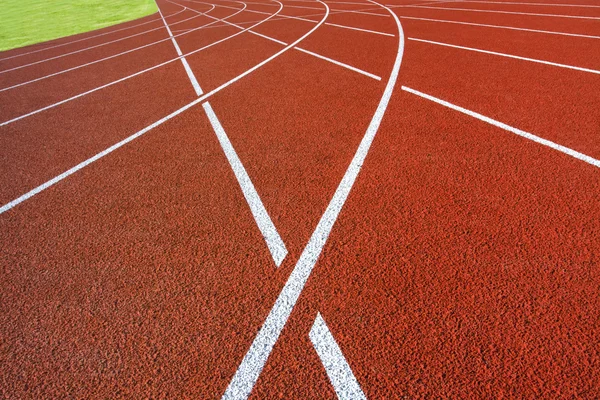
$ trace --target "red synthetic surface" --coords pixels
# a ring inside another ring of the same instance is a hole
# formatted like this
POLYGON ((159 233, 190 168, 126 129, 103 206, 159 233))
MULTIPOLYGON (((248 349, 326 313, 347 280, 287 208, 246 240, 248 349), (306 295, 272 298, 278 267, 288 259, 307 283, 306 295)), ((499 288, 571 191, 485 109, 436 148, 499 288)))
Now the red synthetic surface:
MULTIPOLYGON (((400 18, 406 39, 400 72, 375 140, 319 259, 249 398, 336 398, 336 393, 307 333, 320 312, 368 399, 407 398, 600 398, 600 172, 597 167, 400 89, 405 85, 600 160, 600 75, 419 42, 416 38, 600 70, 600 40, 400 18)), ((385 36, 323 24, 297 46, 380 77, 380 81, 293 48, 208 98, 289 253, 277 269, 234 174, 200 103, 0 215, 0 398, 220 398, 270 311, 346 171, 382 97, 395 60, 399 37, 395 19, 378 5, 328 3, 331 11, 325 22, 393 34, 385 36), (382 17, 342 10, 387 14, 382 17)), ((181 61, 174 62, 0 127, 0 207, 197 99, 181 61)), ((110 28, 0 53, 0 72, 139 33, 131 38, 0 74, 0 89, 169 38, 158 14, 110 28)), ((7 121, 177 57, 171 39, 155 45, 0 93, 0 123, 7 121)), ((218 22, 176 38, 183 54, 222 41, 185 58, 205 94, 240 75, 284 48, 281 44, 218 22)), ((586 34, 600 36, 600 20, 589 20, 401 7, 392 9, 397 15, 586 34)), ((320 21, 326 13, 322 3, 286 1, 279 15, 252 30, 290 44, 305 35, 316 24, 284 17, 295 16, 320 21)), ((207 15, 176 23, 211 9, 211 1, 162 0, 158 4, 175 34, 214 22, 207 15)), ((244 2, 218 1, 208 15, 248 27, 278 11, 277 2, 256 1, 234 16, 244 2)), ((459 2, 436 6, 599 17, 600 8, 459 2)), ((430 2, 395 0, 395 6, 430 2)), ((575 4, 597 4, 589 0, 570 0, 575 4)), ((566 4, 570 1, 545 0, 540 3, 566 4)))

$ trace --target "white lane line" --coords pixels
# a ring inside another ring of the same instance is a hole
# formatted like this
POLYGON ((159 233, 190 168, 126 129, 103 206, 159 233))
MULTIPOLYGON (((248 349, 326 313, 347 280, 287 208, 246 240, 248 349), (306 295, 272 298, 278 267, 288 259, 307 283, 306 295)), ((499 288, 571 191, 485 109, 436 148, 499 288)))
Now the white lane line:
POLYGON ((414 5, 405 7, 426 9, 443 10, 459 11, 476 12, 491 13, 504 14, 521 15, 536 16, 551 17, 564 18, 579 19, 592 20, 600 20, 600 17, 584 16, 569 15, 553 14, 537 13, 519 12, 510 11, 490 10, 474 9, 464 8, 442 7, 437 7, 414 5))
MULTIPOLYGON (((122 82, 150 71, 171 63, 181 58, 182 57, 177 57, 153 66, 119 79, 81 93, 52 104, 30 112, 0 123, 0 127, 4 126, 53 108, 95 92, 122 82)), ((241 31, 200 48, 183 55, 188 56, 204 50, 234 37, 244 32, 241 31)), ((195 29, 204 28, 219 21, 223 21, 236 15, 244 10, 244 7, 236 12, 224 18, 195 29)), ((269 17, 246 29, 248 30, 262 23, 267 21, 276 14, 269 17)))
POLYGON ((300 51, 313 56, 329 62, 345 68, 379 81, 382 79, 378 76, 360 69, 338 61, 321 55, 305 49, 299 47, 295 47, 296 50, 300 51))
POLYGON ((323 11, 321 10, 323 9, 314 7, 298 6, 290 5, 286 4, 285 7, 293 8, 306 9, 316 10, 323 11))
POLYGON ((254 218, 272 256, 278 268, 286 256, 288 252, 285 245, 264 206, 251 180, 221 124, 209 103, 205 101, 202 105, 215 132, 228 161, 240 186, 254 218))
POLYGON ((309 333, 309 337, 324 367, 339 400, 366 400, 366 397, 361 388, 341 350, 327 326, 319 312, 309 333))
POLYGON ((360 28, 343 25, 331 23, 326 23, 326 25, 332 26, 340 28, 353 30, 376 34, 384 36, 395 37, 395 35, 393 34, 377 31, 360 28))
MULTIPOLYGON (((288 46, 251 68, 191 102, 156 122, 121 141, 50 180, 26 193, 18 198, 0 207, 0 214, 4 213, 22 202, 45 190, 88 165, 139 137, 177 115, 196 105, 206 100, 215 94, 265 65, 299 43, 321 26, 326 17, 326 14, 321 21, 304 35, 288 46)), ((255 27, 277 15, 276 13, 249 28, 250 29, 255 27)), ((228 39, 225 38, 211 44, 210 46, 228 39)), ((241 31, 229 37, 230 38, 236 36, 244 32, 241 31)), ((222 19, 233 17, 236 13, 222 19)), ((180 59, 176 58, 170 62, 180 59)))
POLYGON ((402 86, 402 90, 406 91, 454 110, 470 116, 527 139, 565 154, 600 168, 600 161, 589 156, 551 141, 521 130, 475 112, 453 104, 438 98, 410 88, 402 86))
POLYGON ((373 4, 380 6, 392 15, 398 27, 399 41, 397 55, 388 81, 382 97, 364 136, 350 164, 317 226, 265 321, 240 364, 222 398, 224 400, 247 399, 251 392, 303 289, 318 259, 341 210, 359 173, 376 134, 394 89, 401 63, 404 49, 404 34, 399 20, 392 10, 372 0, 368 0, 373 4))
MULTIPOLYGON (((111 41, 105 42, 85 48, 76 50, 71 52, 65 53, 59 55, 14 67, 4 70, 0 71, 0 75, 8 72, 17 70, 36 65, 61 58, 75 54, 81 53, 90 50, 101 47, 118 42, 149 33, 155 31, 162 29, 164 27, 159 27, 148 30, 129 36, 128 36, 111 41)), ((174 25, 188 21, 195 18, 199 18, 199 15, 196 15, 189 18, 177 22, 172 25, 174 25)), ((161 18, 165 19, 161 15, 161 18)))
POLYGON ((134 140, 179 114, 191 107, 196 103, 192 102, 141 130, 117 143, 103 151, 87 159, 68 170, 33 189, 12 201, 0 207, 0 214, 1 214, 13 208, 24 201, 34 196, 47 189, 71 175, 98 160, 109 154, 128 143, 134 140))
MULTIPOLYGON (((296 46, 294 49, 313 56, 358 73, 379 81, 381 80, 381 77, 360 69, 352 66, 330 58, 324 56, 314 52, 296 46)), ((254 31, 249 29, 248 32, 263 38, 277 43, 286 46, 288 45, 288 43, 254 31)), ((230 25, 239 29, 245 29, 240 26, 234 23, 227 21, 224 22, 229 25, 230 25)), ((166 0, 174 4, 179 5, 179 4, 170 0, 166 0)), ((188 8, 193 11, 198 12, 192 8, 188 8)))
POLYGON ((356 10, 341 10, 337 9, 333 10, 334 9, 330 10, 334 13, 354 13, 368 15, 384 17, 389 17, 389 15, 382 14, 369 12, 362 11, 356 10))
MULTIPOLYGON (((180 59, 190 81, 195 91, 197 96, 201 96, 203 92, 196 78, 180 48, 173 34, 162 13, 157 3, 157 6, 165 27, 172 42, 180 59)), ((204 14, 199 12, 197 16, 203 15, 204 14)))
MULTIPOLYGON (((49 50, 65 46, 87 40, 111 34, 121 31, 130 29, 151 23, 153 22, 160 21, 160 18, 151 20, 135 25, 122 28, 83 38, 64 43, 58 44, 53 46, 47 47, 24 53, 22 53, 0 59, 0 61, 3 61, 28 55, 49 50)), ((169 18, 179 14, 185 11, 184 9, 173 14, 167 16, 164 18, 169 18)))
POLYGON ((596 39, 600 39, 600 36, 596 36, 570 33, 554 31, 550 31, 533 29, 513 27, 509 26, 493 25, 467 22, 448 20, 443 20, 427 18, 423 18, 403 16, 398 16, 402 19, 407 19, 425 21, 447 23, 465 25, 494 28, 512 30, 530 32, 548 34, 565 36, 587 38, 596 39))
POLYGON ((455 2, 468 3, 493 4, 504 4, 515 5, 538 6, 547 6, 568 7, 572 7, 593 8, 600 8, 600 5, 571 4, 557 3, 543 3, 521 2, 511 2, 489 1, 462 0, 454 0, 455 2))
POLYGON ((461 46, 445 43, 421 39, 415 38, 408 38, 408 40, 415 41, 432 44, 453 48, 471 51, 481 53, 499 56, 542 64, 574 70, 596 74, 600 74, 599 70, 590 69, 569 65, 557 63, 536 59, 508 54, 485 50, 461 46))

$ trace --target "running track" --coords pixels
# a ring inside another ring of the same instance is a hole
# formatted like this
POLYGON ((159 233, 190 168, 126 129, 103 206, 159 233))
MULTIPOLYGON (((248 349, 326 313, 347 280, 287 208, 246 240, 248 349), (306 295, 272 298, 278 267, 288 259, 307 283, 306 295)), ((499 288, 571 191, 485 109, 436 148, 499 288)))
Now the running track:
POLYGON ((158 0, 160 13, 102 30, 0 53, 0 393, 3 398, 180 398, 215 399, 576 398, 600 398, 600 5, 595 0, 430 1, 158 0))

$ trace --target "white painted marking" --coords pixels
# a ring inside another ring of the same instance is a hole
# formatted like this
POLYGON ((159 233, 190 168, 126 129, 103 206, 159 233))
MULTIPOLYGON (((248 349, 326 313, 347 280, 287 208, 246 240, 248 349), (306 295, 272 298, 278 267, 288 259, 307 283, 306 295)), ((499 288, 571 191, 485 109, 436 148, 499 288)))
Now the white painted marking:
POLYGON ((285 7, 294 8, 307 9, 323 11, 322 10, 321 8, 311 7, 300 6, 288 5, 286 3, 285 7))
POLYGON ((463 0, 454 0, 455 2, 468 3, 493 4, 504 4, 515 5, 538 6, 546 6, 569 7, 594 8, 600 8, 600 5, 571 4, 557 3, 544 3, 522 2, 511 2, 489 1, 485 1, 463 0))
POLYGON ((313 56, 324 60, 337 65, 353 71, 371 78, 380 81, 381 77, 378 76, 360 69, 338 61, 307 50, 299 47, 295 47, 296 50, 300 51, 313 56))
MULTIPOLYGON (((76 43, 111 34, 121 31, 130 29, 161 20, 159 18, 148 21, 139 24, 105 32, 96 35, 90 36, 60 44, 31 51, 23 53, 18 54, 0 59, 0 61, 4 61, 10 59, 16 58, 53 49, 66 46, 71 44, 76 43)), ((186 10, 184 9, 181 10, 164 18, 169 18, 179 14, 186 10)))
POLYGON ((356 13, 360 14, 376 16, 385 17, 389 17, 389 15, 382 14, 369 12, 357 10, 338 10, 340 9, 332 10, 334 9, 330 10, 335 13, 356 13))
POLYGON ((551 141, 521 130, 475 112, 453 104, 435 97, 407 87, 402 86, 402 90, 406 91, 421 97, 475 118, 517 135, 565 154, 600 168, 600 161, 589 156, 551 141))
POLYGON ((36 195, 52 186, 85 167, 111 153, 119 148, 141 136, 191 107, 196 103, 192 102, 161 119, 145 128, 126 138, 112 146, 80 163, 68 170, 44 183, 12 201, 0 207, 0 214, 1 214, 11 209, 26 200, 36 195))
POLYGON ((269 250, 278 268, 288 253, 285 245, 274 225, 265 208, 251 180, 221 124, 209 103, 206 102, 202 105, 216 134, 222 148, 246 199, 257 225, 263 236, 269 250))
POLYGON ((392 37, 396 36, 393 34, 377 31, 360 28, 343 25, 331 23, 326 23, 326 25, 342 28, 347 29, 365 32, 375 34, 392 37))
POLYGON ((408 38, 408 40, 438 45, 448 47, 471 51, 481 53, 499 56, 542 64, 574 70, 596 74, 600 74, 600 71, 580 67, 557 63, 536 59, 524 57, 502 53, 479 49, 455 45, 439 42, 415 38, 408 38))
MULTIPOLYGON (((165 27, 180 59, 188 77, 195 91, 197 96, 204 94, 196 78, 180 48, 178 44, 160 9, 159 7, 159 12, 163 21, 165 27)), ((204 14, 200 12, 198 16, 202 15, 204 14)))
POLYGON ((600 36, 596 36, 553 31, 539 30, 535 29, 521 28, 508 26, 494 25, 475 23, 466 22, 449 20, 443 20, 427 18, 423 18, 403 16, 398 16, 402 19, 406 19, 436 22, 448 23, 474 26, 494 28, 522 31, 538 33, 557 35, 575 37, 587 38, 596 39, 600 39, 600 36))
POLYGON ((399 41, 398 50, 394 65, 382 97, 364 136, 350 164, 323 215, 264 323, 248 350, 225 392, 222 399, 229 400, 247 399, 252 390, 302 291, 318 259, 341 210, 359 173, 383 117, 393 91, 397 79, 404 50, 404 34, 399 19, 390 9, 372 0, 368 0, 373 4, 380 6, 392 15, 397 25, 399 34, 399 41))
POLYGON ((309 337, 324 367, 339 400, 366 400, 366 397, 354 375, 339 346, 332 335, 320 313, 318 313, 314 323, 309 333, 309 337))
MULTIPOLYGON (((149 33, 155 31, 162 29, 164 27, 159 27, 148 30, 132 35, 121 38, 111 41, 105 42, 95 45, 81 49, 44 59, 14 67, 4 70, 0 71, 0 74, 3 74, 12 71, 43 63, 71 55, 76 54, 118 42, 149 33)), ((198 17, 200 15, 197 15, 177 22, 172 25, 174 25, 185 22, 198 17)), ((164 19, 161 14, 161 18, 164 19)))
POLYGON ((440 10, 462 11, 473 12, 493 13, 502 14, 522 15, 537 16, 549 17, 568 18, 576 19, 595 20, 600 20, 600 17, 583 16, 569 15, 551 14, 537 13, 519 12, 509 11, 491 10, 471 9, 466 8, 438 7, 434 7, 417 5, 408 6, 406 7, 440 10))

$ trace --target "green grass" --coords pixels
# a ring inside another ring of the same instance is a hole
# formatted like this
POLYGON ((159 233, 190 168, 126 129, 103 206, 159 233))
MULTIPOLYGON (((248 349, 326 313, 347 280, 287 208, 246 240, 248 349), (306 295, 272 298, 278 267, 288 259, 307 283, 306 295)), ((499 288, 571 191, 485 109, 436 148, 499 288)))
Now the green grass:
POLYGON ((101 28, 142 17, 158 11, 154 0, 3 0, 0 7, 0 51, 24 46, 101 28))

